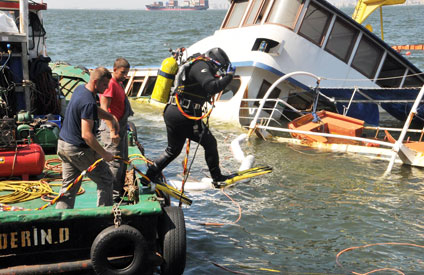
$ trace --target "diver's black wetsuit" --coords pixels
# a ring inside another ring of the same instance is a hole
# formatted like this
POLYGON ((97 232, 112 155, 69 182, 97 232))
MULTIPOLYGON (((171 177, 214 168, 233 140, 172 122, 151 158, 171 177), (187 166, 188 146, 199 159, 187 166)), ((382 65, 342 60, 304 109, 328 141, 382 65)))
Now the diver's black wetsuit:
MULTIPOLYGON (((205 151, 205 159, 212 177, 213 181, 220 181, 224 180, 219 167, 219 156, 217 148, 217 142, 215 138, 203 121, 199 120, 194 120, 187 118, 183 115, 175 104, 175 96, 172 103, 168 103, 164 112, 164 118, 167 130, 168 145, 164 152, 159 158, 155 160, 156 167, 151 166, 148 170, 147 175, 151 180, 179 155, 187 138, 201 144, 205 151)), ((184 91, 178 94, 178 99, 185 113, 192 116, 199 117, 202 115, 202 106, 207 101, 215 94, 221 92, 231 81, 234 75, 228 74, 222 77, 214 77, 218 69, 211 61, 199 60, 193 63, 190 67, 186 69, 186 79, 183 83, 184 87, 184 91)))

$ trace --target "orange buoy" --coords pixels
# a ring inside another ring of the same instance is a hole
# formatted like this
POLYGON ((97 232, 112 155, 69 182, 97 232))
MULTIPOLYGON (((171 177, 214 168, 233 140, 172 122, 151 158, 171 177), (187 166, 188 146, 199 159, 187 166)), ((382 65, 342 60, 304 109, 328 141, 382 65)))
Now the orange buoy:
POLYGON ((404 50, 409 50, 407 51, 414 50, 424 50, 424 44, 413 44, 409 45, 398 45, 392 46, 392 48, 399 52, 399 51, 404 50))

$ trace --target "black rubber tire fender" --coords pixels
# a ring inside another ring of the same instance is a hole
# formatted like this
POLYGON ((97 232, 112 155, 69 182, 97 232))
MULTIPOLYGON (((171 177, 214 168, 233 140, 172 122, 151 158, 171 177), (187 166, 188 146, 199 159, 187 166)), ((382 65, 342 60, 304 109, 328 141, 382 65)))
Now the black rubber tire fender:
POLYGON ((160 242, 162 250, 163 263, 161 266, 161 274, 164 275, 174 274, 173 275, 183 274, 185 268, 186 258, 186 230, 184 216, 182 209, 180 207, 170 206, 163 208, 163 214, 159 220, 159 230, 158 228, 160 242))
POLYGON ((131 275, 140 273, 143 269, 143 262, 146 250, 146 241, 140 231, 133 227, 128 225, 122 225, 118 227, 110 226, 99 233, 93 242, 91 248, 90 255, 93 268, 96 274, 109 275, 131 275), (108 260, 108 253, 114 248, 113 245, 119 240, 126 240, 131 241, 134 245, 133 258, 131 262, 128 266, 121 268, 114 268, 108 260))

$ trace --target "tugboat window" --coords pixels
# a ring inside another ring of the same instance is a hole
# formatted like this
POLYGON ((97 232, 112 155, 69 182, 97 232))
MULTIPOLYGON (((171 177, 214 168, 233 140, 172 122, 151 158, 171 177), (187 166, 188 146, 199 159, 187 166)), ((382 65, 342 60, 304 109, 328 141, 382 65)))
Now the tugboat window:
POLYGON ((406 67, 401 64, 392 57, 389 55, 387 55, 380 73, 376 82, 379 86, 387 88, 389 87, 392 88, 399 87, 401 83, 403 77, 405 73, 406 67))
POLYGON ((238 1, 233 3, 228 14, 224 24, 223 28, 235 28, 239 26, 242 18, 245 12, 248 5, 248 1, 238 1))
POLYGON ((325 49, 343 61, 347 63, 349 57, 355 41, 358 34, 358 31, 343 21, 337 18, 335 22, 325 49))
POLYGON ((302 0, 275 0, 272 6, 271 10, 267 19, 267 22, 282 25, 293 29, 295 24, 296 19, 300 10, 300 7, 302 3, 302 0))
POLYGON ((330 13, 327 11, 312 3, 311 3, 308 8, 305 16, 299 31, 299 35, 300 34, 309 40, 318 45, 322 45, 324 35, 328 27, 330 20, 330 13))
POLYGON ((383 52, 383 50, 375 45, 369 38, 363 36, 360 42, 356 53, 352 63, 352 67, 353 67, 369 78, 373 78, 381 59, 383 52))

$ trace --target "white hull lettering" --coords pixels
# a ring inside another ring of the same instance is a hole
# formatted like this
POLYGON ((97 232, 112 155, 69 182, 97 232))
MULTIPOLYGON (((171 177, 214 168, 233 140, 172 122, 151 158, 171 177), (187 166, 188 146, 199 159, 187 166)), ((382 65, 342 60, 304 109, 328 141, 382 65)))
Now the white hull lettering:
POLYGON ((37 230, 38 232, 37 228, 33 228, 34 243, 34 246, 37 246, 38 244, 38 237, 37 230))
POLYGON ((70 232, 69 228, 43 228, 45 229, 38 228, 34 228, 31 230, 16 231, 12 232, 0 233, 0 250, 12 249, 23 248, 42 245, 43 246, 57 244, 61 244, 69 241, 70 237, 70 232))
POLYGON ((50 244, 52 244, 52 242, 51 229, 47 229, 47 233, 45 230, 41 229, 41 244, 44 245, 47 243, 50 244))

